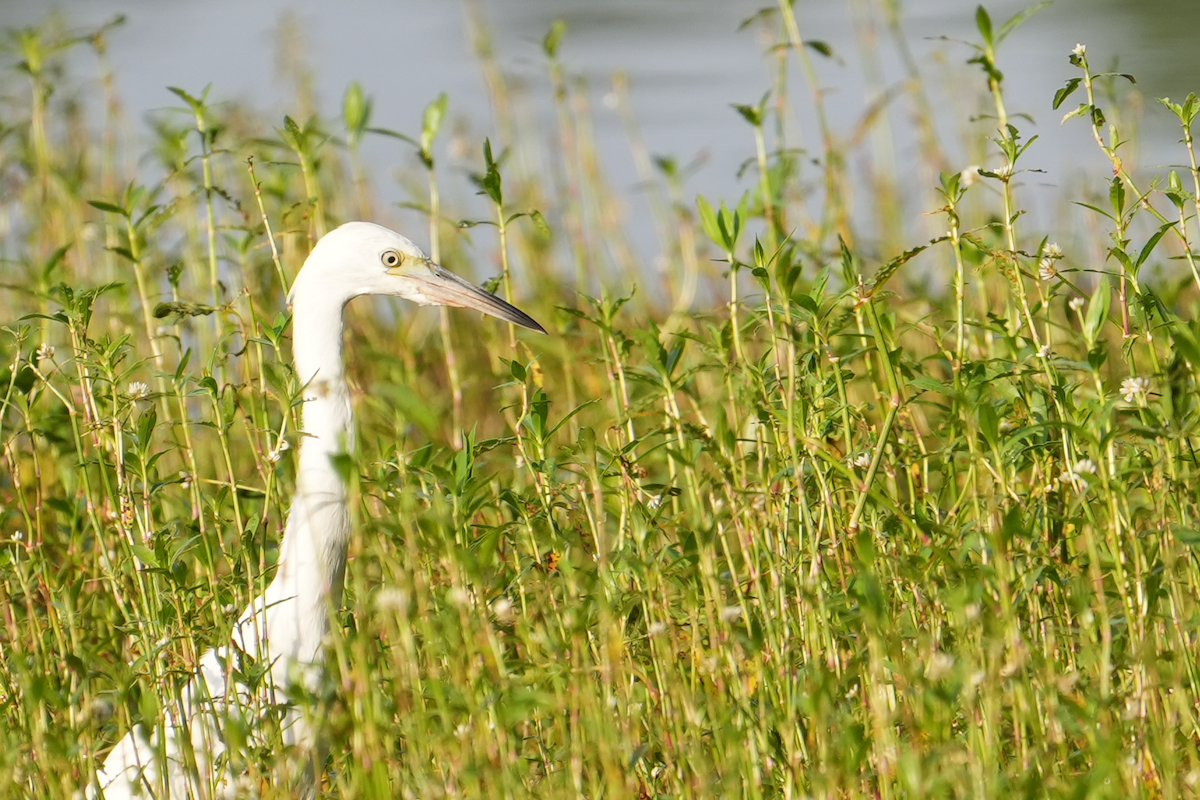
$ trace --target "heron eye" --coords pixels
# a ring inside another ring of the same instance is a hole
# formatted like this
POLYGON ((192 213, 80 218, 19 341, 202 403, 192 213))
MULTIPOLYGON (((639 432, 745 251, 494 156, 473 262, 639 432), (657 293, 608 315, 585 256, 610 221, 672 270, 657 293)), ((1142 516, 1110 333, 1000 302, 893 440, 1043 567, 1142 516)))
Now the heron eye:
POLYGON ((382 254, 381 259, 384 266, 390 268, 398 267, 402 262, 402 257, 397 251, 389 250, 382 254))

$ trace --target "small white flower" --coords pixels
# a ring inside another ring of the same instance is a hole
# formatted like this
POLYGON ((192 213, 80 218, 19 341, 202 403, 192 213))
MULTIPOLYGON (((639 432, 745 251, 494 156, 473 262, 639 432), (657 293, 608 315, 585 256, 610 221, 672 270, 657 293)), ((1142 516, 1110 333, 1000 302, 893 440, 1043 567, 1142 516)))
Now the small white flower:
POLYGON ((146 398, 149 393, 149 387, 145 382, 139 381, 132 381, 127 388, 127 393, 132 400, 141 400, 146 398))
POLYGON ((660 494, 654 496, 649 500, 647 504, 650 509, 654 510, 658 509, 661 505, 664 497, 660 494))
POLYGON ((502 596, 492 603, 491 608, 492 613, 498 622, 504 624, 511 623, 515 616, 514 607, 512 601, 508 598, 502 596))
POLYGON ((384 587, 377 592, 374 599, 374 604, 377 611, 402 615, 408 611, 410 601, 408 593, 403 589, 396 587, 384 587))
POLYGON ((47 343, 42 343, 36 352, 37 358, 39 361, 53 359, 55 355, 55 347, 47 343))
POLYGON ((282 459, 282 454, 291 447, 287 439, 280 439, 276 447, 269 452, 267 458, 272 463, 277 463, 282 459))
POLYGON ((1086 302, 1082 296, 1071 297, 1068 304, 1071 309, 1076 312, 1081 311, 1086 302))
POLYGON ((1013 171, 1013 165, 1010 163, 1006 163, 1001 165, 992 171, 1000 178, 1005 179, 1011 176, 1013 171))
POLYGON ((870 466, 872 458, 871 454, 868 452, 863 452, 848 458, 848 462, 851 467, 864 469, 870 466))
POLYGON ((659 621, 657 621, 650 624, 647 629, 647 635, 650 637, 654 637, 664 633, 669 629, 666 623, 659 621))
POLYGON ((1048 358, 1051 356, 1052 352, 1049 344, 1043 344, 1039 349, 1037 354, 1039 358, 1048 358))
POLYGON ((742 609, 740 605, 730 605, 721 609, 720 613, 720 617, 723 622, 731 623, 739 619, 742 615, 742 609))
POLYGON ((253 798, 255 800, 259 797, 257 780, 253 775, 243 774, 235 778, 232 785, 232 793, 228 796, 253 798))
POLYGON ((17 542, 22 542, 25 538, 25 533, 21 530, 16 530, 13 534, 13 540, 17 542))
POLYGON ((977 182, 980 168, 978 164, 971 164, 960 172, 960 185, 965 188, 969 187, 977 182))
POLYGON ((181 470, 178 474, 180 484, 183 489, 187 489, 190 488, 192 481, 192 477, 186 472, 181 470))
POLYGON ((1081 459, 1069 469, 1063 472, 1060 477, 1060 482, 1072 486, 1081 493, 1085 491, 1088 485, 1086 475, 1095 473, 1096 465, 1089 459, 1081 459))
POLYGON ((953 656, 942 651, 937 651, 932 656, 926 666, 925 673, 927 678, 934 681, 939 680, 949 674, 954 665, 955 661, 953 656))
POLYGON ((1048 257, 1044 257, 1039 261, 1038 274, 1039 278, 1043 281, 1052 281, 1057 275, 1057 271, 1054 264, 1054 259, 1048 257))
POLYGON ((1147 379, 1140 377, 1130 377, 1123 380, 1119 391, 1126 403, 1140 403, 1144 402, 1150 388, 1150 383, 1147 379))
POLYGON ((1081 43, 1077 43, 1073 49, 1072 54, 1077 57, 1082 57, 1086 54, 1086 49, 1085 45, 1081 43))

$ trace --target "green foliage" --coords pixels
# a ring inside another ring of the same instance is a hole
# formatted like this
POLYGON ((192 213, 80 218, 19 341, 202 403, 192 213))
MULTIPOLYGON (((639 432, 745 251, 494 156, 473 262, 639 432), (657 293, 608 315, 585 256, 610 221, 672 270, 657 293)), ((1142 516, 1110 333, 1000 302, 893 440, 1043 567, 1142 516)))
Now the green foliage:
MULTIPOLYGON (((653 219, 664 266, 661 285, 629 248, 579 110, 587 106, 560 60, 567 29, 557 22, 545 38, 559 135, 501 116, 493 140, 472 131, 481 159, 461 187, 484 195, 495 217, 467 234, 440 205, 433 152, 449 103, 441 94, 424 109, 417 137, 371 127, 372 100, 358 84, 345 92, 339 141, 329 121, 300 110, 275 124, 176 89, 190 128, 157 119, 149 158, 123 164, 102 144, 125 135, 123 120, 105 118, 107 137, 83 137, 65 54, 103 40, 32 29, 15 33, 0 118, 28 120, 0 138, 14 214, 1 281, 8 312, 0 348, 0 797, 72 798, 111 745, 136 723, 156 726, 207 648, 227 641, 234 616, 271 576, 294 479, 300 388, 290 368, 285 288, 322 229, 360 214, 386 223, 355 156, 367 133, 414 145, 431 237, 454 268, 474 260, 552 332, 537 338, 452 310, 435 334, 424 312, 351 313, 347 349, 359 425, 357 450, 335 460, 353 488, 356 537, 325 679, 294 697, 332 746, 321 797, 1135 797, 1190 797, 1200 766, 1198 747, 1200 332, 1195 236, 1200 173, 1191 165, 1156 175, 1132 172, 1117 75, 1091 73, 1083 47, 1069 55, 1078 72, 1045 105, 1085 97, 1069 126, 1112 164, 1061 201, 1062 228, 1040 229, 1021 209, 1025 158, 1040 145, 1004 107, 1001 45, 1029 11, 997 27, 981 7, 971 57, 993 112, 978 118, 974 96, 958 109, 981 167, 952 169, 932 138, 921 152, 931 185, 869 193, 878 227, 848 214, 854 141, 827 128, 819 92, 776 83, 755 106, 740 105, 753 188, 736 200, 690 198, 686 160, 658 154, 653 219), (824 129, 817 149, 799 158, 785 123, 811 104, 824 129), (518 156, 553 141, 537 168, 518 156)), ((271 779, 279 729, 231 717, 225 739, 263 798, 289 796, 271 779)), ((749 20, 783 44, 769 56, 800 62, 829 47, 799 38, 798 4, 783 2, 749 20)), ((1191 133, 1200 102, 1161 105, 1183 128, 1181 164, 1195 165, 1191 133)), ((229 664, 250 682, 265 680, 266 664, 229 664)), ((920 111, 920 75, 897 90, 920 111)))

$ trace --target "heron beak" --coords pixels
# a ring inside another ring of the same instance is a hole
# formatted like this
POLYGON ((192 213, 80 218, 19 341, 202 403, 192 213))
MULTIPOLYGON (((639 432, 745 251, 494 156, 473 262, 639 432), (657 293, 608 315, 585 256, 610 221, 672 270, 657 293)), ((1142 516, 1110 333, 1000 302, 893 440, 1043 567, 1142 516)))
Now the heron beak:
POLYGON ((417 290, 429 304, 473 309, 537 332, 546 333, 545 328, 525 313, 498 297, 455 275, 432 261, 427 261, 425 265, 428 271, 408 272, 404 276, 414 283, 417 290))

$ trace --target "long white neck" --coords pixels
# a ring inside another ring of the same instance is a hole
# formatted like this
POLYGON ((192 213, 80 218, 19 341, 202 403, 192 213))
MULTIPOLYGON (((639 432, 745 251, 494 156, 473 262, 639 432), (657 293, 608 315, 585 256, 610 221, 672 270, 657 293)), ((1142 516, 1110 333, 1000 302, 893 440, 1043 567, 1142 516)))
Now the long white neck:
POLYGON ((282 541, 277 573, 265 596, 269 652, 274 656, 285 656, 305 664, 318 661, 330 614, 340 604, 350 531, 346 483, 333 462, 339 455, 354 452, 354 439, 349 391, 344 378, 342 343, 344 300, 317 292, 297 292, 293 308, 293 346, 295 367, 303 398, 296 490, 282 541))

